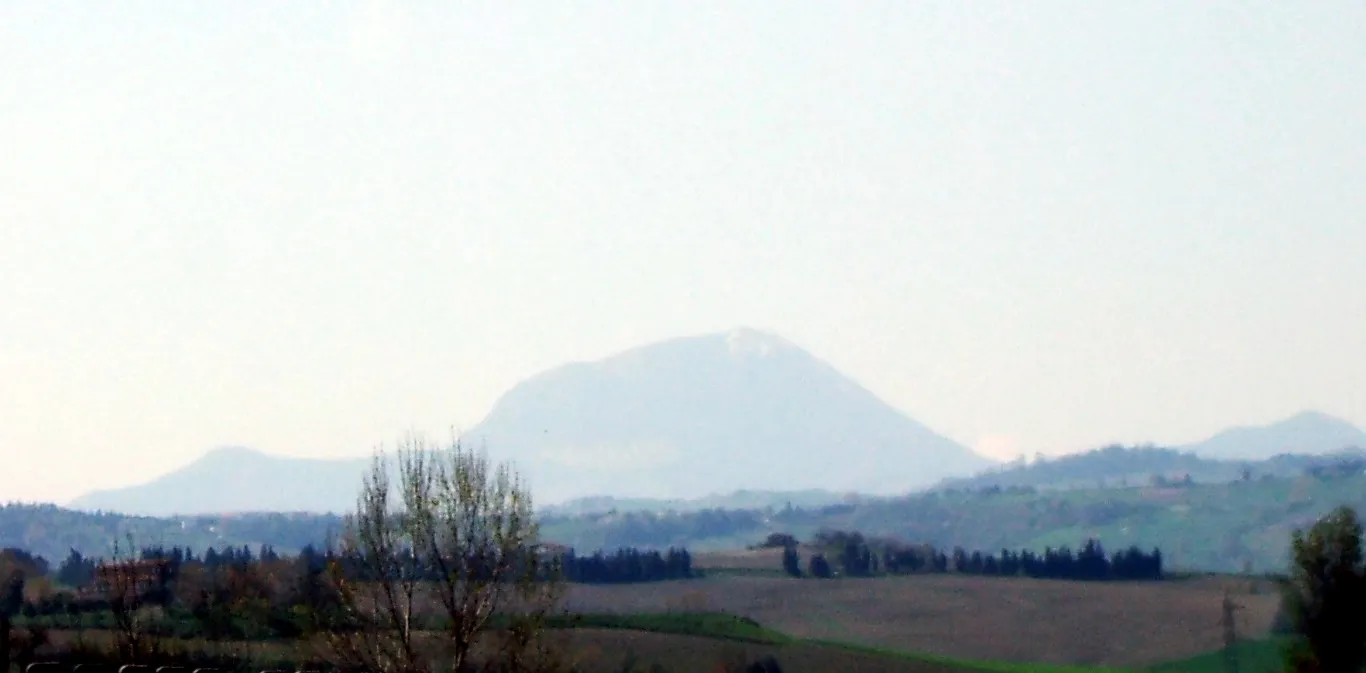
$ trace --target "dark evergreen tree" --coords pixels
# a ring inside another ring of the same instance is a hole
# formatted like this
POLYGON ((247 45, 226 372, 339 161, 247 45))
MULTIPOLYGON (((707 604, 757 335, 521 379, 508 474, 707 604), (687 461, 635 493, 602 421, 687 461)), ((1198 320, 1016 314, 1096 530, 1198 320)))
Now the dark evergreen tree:
POLYGON ((793 577, 802 577, 802 572, 800 562, 800 558, 795 544, 784 546, 782 562, 784 570, 787 574, 793 577))
POLYGON ((93 559, 88 559, 73 548, 67 558, 59 565, 54 578, 58 583, 70 587, 85 587, 92 583, 94 579, 96 565, 93 559))
POLYGON ((830 566, 823 554, 816 553, 809 558, 808 565, 808 571, 811 576, 818 578, 830 578, 832 574, 830 566))

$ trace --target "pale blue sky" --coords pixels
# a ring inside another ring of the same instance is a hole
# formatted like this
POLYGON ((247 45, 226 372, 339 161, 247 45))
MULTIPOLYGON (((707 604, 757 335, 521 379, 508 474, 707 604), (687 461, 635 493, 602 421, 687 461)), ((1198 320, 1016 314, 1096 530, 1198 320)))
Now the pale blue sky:
POLYGON ((1231 424, 1269 422, 1310 407, 1366 424, 1366 7, 1360 2, 954 2, 378 3, 3 2, 0 16, 0 496, 61 501, 89 489, 141 481, 224 443, 295 455, 358 455, 410 428, 471 427, 512 383, 565 361, 591 359, 657 339, 748 325, 776 332, 824 358, 915 418, 959 441, 998 454, 1074 451, 1114 441, 1190 442, 1231 424))

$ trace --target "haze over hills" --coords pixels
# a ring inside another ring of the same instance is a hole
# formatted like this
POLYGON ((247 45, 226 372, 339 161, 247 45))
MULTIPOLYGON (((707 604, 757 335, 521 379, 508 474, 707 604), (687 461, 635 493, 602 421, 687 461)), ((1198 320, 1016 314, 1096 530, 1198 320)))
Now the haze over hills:
POLYGON ((1336 466, 1353 464, 1366 456, 1366 451, 1350 449, 1314 454, 1280 454, 1264 460, 1229 460, 1205 458, 1187 451, 1149 446, 1126 447, 1115 445, 1090 451, 1026 463, 1021 461, 1005 464, 970 477, 945 479, 936 489, 978 490, 995 488, 1078 489, 1151 485, 1163 483, 1222 483, 1267 477, 1292 477, 1317 469, 1332 469, 1336 466))
POLYGON ((530 477, 544 503, 590 495, 691 498, 746 489, 786 491, 811 488, 872 493, 903 493, 949 476, 970 474, 994 463, 899 412, 816 357, 780 337, 748 328, 726 333, 680 338, 637 348, 597 362, 570 364, 544 373, 514 387, 498 401, 486 419, 463 435, 468 440, 486 444, 493 455, 516 460, 530 477))
POLYGON ((1227 429, 1203 441, 1179 448, 1205 458, 1229 460, 1264 460, 1280 454, 1322 454, 1349 449, 1366 449, 1366 433, 1347 421, 1316 411, 1304 411, 1284 420, 1264 426, 1246 426, 1227 429))
MULTIPOLYGON (((825 505, 847 500, 850 494, 891 495, 933 486, 1008 486, 1069 487, 1141 482, 1156 473, 1184 473, 1199 481, 1223 481, 1237 476, 1247 461, 1264 461, 1281 454, 1320 455, 1366 445, 1366 433, 1343 420, 1310 410, 1270 425, 1231 428, 1204 441, 1170 449, 1107 451, 1053 459, 1048 465, 995 464, 902 414, 806 351, 774 335, 742 328, 728 333, 676 339, 637 348, 600 361, 569 364, 533 377, 509 390, 463 439, 486 447, 495 459, 513 459, 529 478, 543 511, 564 514, 620 510, 681 510, 825 505)), ((144 484, 90 493, 70 502, 72 508, 155 515, 267 511, 349 512, 369 459, 303 459, 272 456, 245 447, 215 449, 194 463, 144 484)), ((1257 467, 1270 474, 1299 472, 1309 463, 1298 457, 1257 467)))
MULTIPOLYGON (((780 337, 748 328, 724 333, 680 338, 636 348, 600 361, 569 364, 537 375, 515 386, 497 401, 487 418, 462 436, 462 440, 486 448, 493 459, 514 461, 529 481, 539 503, 550 505, 590 496, 626 498, 693 499, 742 491, 790 492, 812 490, 890 494, 910 492, 950 476, 967 476, 995 463, 899 412, 822 361, 780 337)), ((89 494, 70 503, 75 507, 147 514, 279 510, 337 511, 351 509, 366 460, 308 460, 277 458, 242 449, 220 449, 187 467, 143 485, 89 494)))
POLYGON ((254 512, 345 512, 354 509, 356 495, 371 459, 304 459, 270 455, 245 447, 223 447, 212 450, 191 464, 144 484, 92 492, 73 500, 69 506, 81 510, 98 510, 153 516, 184 514, 254 512))

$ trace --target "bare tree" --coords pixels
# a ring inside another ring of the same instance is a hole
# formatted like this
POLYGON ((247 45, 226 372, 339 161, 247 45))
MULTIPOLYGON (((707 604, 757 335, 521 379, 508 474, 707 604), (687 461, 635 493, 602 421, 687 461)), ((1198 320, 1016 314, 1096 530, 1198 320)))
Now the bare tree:
POLYGON ((139 562, 134 553, 135 548, 130 534, 126 554, 121 553, 119 545, 115 543, 112 561, 97 568, 97 580, 104 592, 113 617, 115 646, 122 660, 132 663, 138 663, 158 653, 160 644, 154 634, 150 633, 145 622, 148 618, 145 599, 148 579, 152 572, 148 563, 139 562))
POLYGON ((338 630, 328 634, 330 648, 340 664, 354 669, 387 673, 422 673, 431 667, 419 654, 414 621, 421 578, 411 553, 413 546, 408 525, 410 520, 393 501, 386 456, 377 451, 358 498, 356 512, 349 517, 340 542, 340 557, 331 563, 329 570, 344 612, 345 620, 338 630))
POLYGON ((492 465, 485 454, 467 450, 456 440, 447 448, 433 447, 414 435, 399 445, 395 462, 379 450, 365 479, 355 514, 349 517, 338 558, 330 573, 347 616, 346 624, 329 635, 329 652, 340 667, 387 673, 418 673, 444 668, 461 673, 473 665, 478 647, 494 658, 493 665, 504 670, 533 670, 545 662, 542 634, 545 617, 560 603, 560 581, 553 564, 539 553, 530 492, 509 464, 492 465), (420 644, 417 638, 425 623, 440 631, 420 644), (391 483, 390 466, 397 467, 397 484, 391 483))

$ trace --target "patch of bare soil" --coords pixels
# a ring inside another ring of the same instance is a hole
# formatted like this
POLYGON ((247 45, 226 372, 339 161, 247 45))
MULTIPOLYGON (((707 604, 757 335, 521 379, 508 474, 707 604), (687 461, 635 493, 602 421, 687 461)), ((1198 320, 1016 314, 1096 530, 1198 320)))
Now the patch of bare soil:
POLYGON ((1146 665, 1211 651, 1222 646, 1221 607, 1224 586, 1230 586, 1241 606, 1239 630, 1246 638, 1267 635, 1279 601, 1275 593, 1261 589, 1252 594, 1245 583, 1202 580, 1137 583, 1076 582, 949 575, 924 576, 826 580, 728 576, 689 581, 620 586, 572 586, 568 606, 575 611, 636 613, 643 612, 717 610, 738 614, 797 637, 816 638, 964 658, 1116 666, 1146 665))

